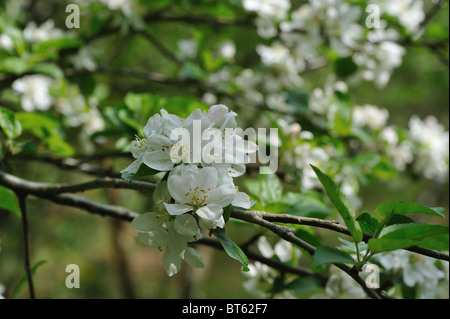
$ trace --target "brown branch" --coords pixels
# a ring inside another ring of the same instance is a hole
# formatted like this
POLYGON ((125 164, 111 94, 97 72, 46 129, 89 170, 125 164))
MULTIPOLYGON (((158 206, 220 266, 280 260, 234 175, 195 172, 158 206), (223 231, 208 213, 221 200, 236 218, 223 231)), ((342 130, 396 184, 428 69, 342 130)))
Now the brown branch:
MULTIPOLYGON (((327 229, 350 236, 351 236, 349 229, 339 224, 339 222, 331 220, 325 220, 314 218, 304 217, 286 214, 272 214, 267 212, 261 211, 232 211, 240 216, 240 213, 256 213, 264 219, 271 222, 275 222, 289 224, 305 225, 319 228, 323 228, 327 229)), ((406 249, 406 250, 433 258, 442 260, 449 261, 449 256, 450 255, 422 247, 414 246, 406 249)), ((373 237, 371 234, 363 233, 363 240, 366 242, 373 237)))
MULTIPOLYGON (((263 216, 256 211, 243 212, 234 210, 231 215, 231 217, 238 219, 247 221, 251 223, 259 225, 268 229, 287 241, 290 242, 307 251, 309 254, 314 255, 315 251, 315 247, 305 242, 299 238, 295 234, 295 230, 289 227, 277 225, 264 219, 263 216)), ((345 265, 341 264, 333 264, 337 267, 346 273, 356 281, 361 287, 368 296, 374 299, 381 299, 381 297, 375 290, 368 288, 363 279, 359 277, 358 273, 354 271, 349 267, 345 265)))
POLYGON ((14 190, 19 190, 25 193, 35 195, 41 197, 47 197, 64 193, 74 193, 103 188, 121 188, 137 190, 145 192, 153 191, 156 186, 155 184, 148 182, 135 180, 129 183, 122 179, 112 178, 102 178, 78 184, 56 184, 37 182, 28 181, 7 173, 0 171, 0 183, 14 190))

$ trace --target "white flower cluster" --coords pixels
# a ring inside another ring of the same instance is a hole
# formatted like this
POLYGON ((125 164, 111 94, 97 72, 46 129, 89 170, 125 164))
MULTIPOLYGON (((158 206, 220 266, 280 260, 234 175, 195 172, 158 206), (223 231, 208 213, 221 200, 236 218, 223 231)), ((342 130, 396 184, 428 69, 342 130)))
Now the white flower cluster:
MULTIPOLYGON (((416 254, 403 250, 397 250, 391 252, 383 253, 378 256, 379 261, 385 270, 391 277, 398 278, 407 286, 416 290, 417 298, 425 299, 444 298, 449 298, 449 273, 448 262, 444 262, 438 267, 434 258, 416 254)), ((395 291, 390 292, 395 294, 395 291)))
POLYGON ((448 179, 449 167, 449 133, 438 121, 435 116, 429 116, 422 121, 418 116, 412 116, 409 122, 409 134, 413 147, 413 152, 415 160, 414 165, 415 170, 422 173, 427 178, 442 181, 448 179))
MULTIPOLYGON (((279 275, 278 271, 260 262, 256 261, 248 265, 250 271, 242 273, 247 279, 243 284, 244 289, 253 295, 257 298, 265 298, 269 297, 267 290, 274 282, 279 275)), ((256 243, 258 249, 262 256, 269 258, 273 258, 275 257, 285 264, 294 258, 300 258, 301 254, 300 250, 295 248, 292 244, 284 240, 278 241, 273 247, 265 236, 261 236, 256 243)), ((279 298, 294 298, 295 296, 287 290, 275 297, 279 298)))
POLYGON ((203 267, 203 261, 195 249, 188 247, 188 243, 197 240, 200 235, 200 228, 212 230, 217 227, 223 228, 226 224, 223 216, 224 208, 230 206, 248 209, 254 205, 247 194, 238 191, 233 182, 233 177, 241 176, 245 171, 245 164, 248 160, 248 155, 256 152, 257 146, 252 142, 244 140, 236 131, 236 114, 223 105, 212 105, 207 113, 197 109, 184 119, 163 110, 149 119, 143 130, 145 138, 133 141, 131 145, 131 151, 136 160, 122 172, 135 175, 143 164, 156 171, 168 171, 167 180, 159 183, 153 195, 158 212, 144 213, 133 220, 132 225, 139 231, 138 238, 144 244, 165 249, 163 263, 168 275, 172 276, 179 271, 183 259, 194 267, 203 267), (208 140, 197 140, 208 135, 208 140), (183 138, 182 132, 188 135, 188 138, 183 138), (214 137, 212 143, 209 137, 214 137), (198 141, 198 148, 194 147, 198 141))

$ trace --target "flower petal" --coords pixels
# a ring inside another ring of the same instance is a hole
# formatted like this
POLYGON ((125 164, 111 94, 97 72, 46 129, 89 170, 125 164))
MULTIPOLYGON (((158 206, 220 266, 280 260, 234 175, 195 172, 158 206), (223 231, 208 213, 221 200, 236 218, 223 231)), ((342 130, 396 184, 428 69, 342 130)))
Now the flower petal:
POLYGON ((188 202, 188 201, 192 199, 192 194, 188 193, 191 188, 192 190, 192 186, 190 182, 184 177, 177 175, 171 175, 173 176, 169 176, 167 183, 168 183, 168 188, 169 192, 174 199, 178 202, 184 204, 188 202))
POLYGON ((193 210, 193 207, 185 204, 170 204, 164 203, 165 208, 166 206, 167 212, 171 215, 181 215, 185 213, 193 210))
POLYGON ((242 192, 237 192, 232 202, 231 201, 232 206, 247 209, 252 208, 250 207, 254 206, 255 202, 251 201, 249 196, 246 193, 242 192))
POLYGON ((150 232, 148 231, 153 231, 161 227, 164 222, 164 218, 159 217, 157 212, 151 212, 149 213, 145 213, 140 215, 133 219, 132 223, 131 224, 133 228, 139 231, 150 232))
POLYGON ((181 259, 179 255, 175 252, 171 251, 170 247, 165 250, 163 257, 163 264, 167 274, 170 277, 176 274, 181 268, 181 259))
POLYGON ((180 234, 188 236, 194 236, 196 235, 198 231, 198 227, 196 219, 190 214, 184 214, 182 215, 176 216, 175 220, 173 225, 175 230, 180 234))
POLYGON ((200 208, 196 211, 197 215, 207 220, 218 220, 221 216, 222 218, 223 210, 219 205, 214 204, 209 204, 205 206, 200 208))
POLYGON ((211 167, 206 167, 201 170, 198 174, 196 179, 193 184, 194 187, 198 187, 200 190, 204 190, 207 193, 213 190, 217 187, 218 179, 218 172, 215 168, 211 167))
POLYGON ((137 236, 138 241, 145 245, 150 246, 157 247, 162 246, 166 244, 168 240, 168 231, 162 228, 158 229, 150 232, 139 232, 137 236))
POLYGON ((155 150, 157 151, 147 152, 143 157, 143 162, 149 167, 159 171, 168 171, 172 169, 173 168, 174 164, 171 160, 169 154, 161 150, 155 150))
POLYGON ((186 262, 193 267, 198 268, 203 268, 204 266, 204 262, 202 258, 199 253, 195 249, 191 247, 187 247, 184 254, 184 261, 186 262))
POLYGON ((121 171, 121 173, 126 172, 133 174, 136 174, 140 166, 143 162, 143 158, 141 157, 132 162, 128 167, 121 171))
POLYGON ((221 207, 224 207, 229 205, 233 200, 235 198, 236 190, 235 186, 232 184, 223 184, 218 187, 210 192, 208 199, 204 202, 207 204, 215 204, 221 207))

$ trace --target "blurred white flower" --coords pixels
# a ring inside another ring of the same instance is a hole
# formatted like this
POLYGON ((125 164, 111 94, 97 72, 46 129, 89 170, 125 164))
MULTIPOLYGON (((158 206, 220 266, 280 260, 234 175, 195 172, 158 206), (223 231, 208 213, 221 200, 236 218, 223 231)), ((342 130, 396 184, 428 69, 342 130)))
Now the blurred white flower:
POLYGON ((371 105, 364 105, 362 106, 356 106, 353 111, 353 124, 361 127, 366 126, 375 131, 383 128, 386 124, 389 117, 389 112, 385 109, 381 109, 375 106, 371 105))
POLYGON ((277 65, 277 64, 282 65, 286 62, 290 55, 289 50, 285 46, 280 43, 275 43, 271 45, 273 46, 257 45, 256 50, 259 55, 260 55, 262 63, 268 66, 277 65))
POLYGON ((60 37, 63 35, 63 31, 54 27, 54 21, 50 19, 45 22, 38 27, 34 21, 29 22, 22 32, 24 36, 27 41, 32 43, 46 41, 51 39, 60 37))
POLYGON ((21 94, 21 104, 23 109, 28 112, 31 112, 35 110, 47 110, 50 108, 54 101, 53 97, 50 95, 49 90, 53 83, 53 80, 46 76, 37 74, 35 75, 31 75, 25 76, 14 81, 12 85, 13 90, 17 93, 21 94))
POLYGON ((6 289, 4 285, 0 283, 0 299, 5 299, 5 297, 3 295, 6 289))
POLYGON ((428 116, 423 122, 418 116, 412 116, 409 123, 409 136, 413 143, 414 147, 414 155, 415 157, 414 166, 417 171, 422 172, 425 177, 429 179, 435 179, 441 181, 448 179, 449 163, 449 133, 438 121, 434 116, 428 116))
POLYGON ((367 296, 363 289, 354 281, 354 279, 338 269, 334 271, 329 278, 326 284, 325 290, 327 297, 335 299, 362 299, 367 298, 367 296))
POLYGON ((82 47, 78 52, 78 53, 70 58, 70 59, 74 66, 76 70, 83 70, 92 71, 96 70, 97 66, 97 64, 95 60, 92 55, 86 47, 82 47))
POLYGON ((314 147, 309 143, 305 142, 295 147, 293 156, 294 164, 297 168, 302 170, 302 174, 301 181, 302 189, 307 190, 312 189, 317 186, 321 185, 315 173, 310 165, 320 166, 324 163, 328 162, 330 157, 324 149, 319 147, 314 147))
POLYGON ((6 50, 10 51, 14 49, 14 44, 10 37, 6 34, 2 34, 4 33, 0 34, 0 48, 2 48, 6 50))
POLYGON ((363 44, 360 51, 355 53, 353 57, 354 62, 361 68, 362 72, 361 74, 364 79, 368 81, 373 81, 377 87, 384 88, 390 80, 393 70, 402 64, 403 57, 406 52, 405 48, 395 42, 399 37, 397 31, 390 29, 385 29, 387 23, 383 23, 383 27, 371 30, 367 35, 368 41, 363 44))
POLYGON ((228 60, 232 60, 235 56, 236 52, 236 47, 233 41, 229 40, 227 40, 220 45, 219 50, 219 54, 228 60))
POLYGON ((378 137, 381 141, 385 143, 386 153, 396 170, 400 171, 404 171, 408 165, 414 160, 413 153, 413 148, 412 143, 408 140, 399 141, 399 137, 397 131, 392 127, 388 126, 383 129, 380 133, 378 137))
POLYGON ((425 18, 425 14, 422 0, 397 0, 393 1, 389 0, 380 0, 375 2, 381 7, 382 12, 385 12, 392 16, 396 17, 401 24, 410 32, 418 31, 417 29, 425 18))
POLYGON ((448 266, 446 271, 438 268, 436 265, 436 260, 433 258, 409 252, 405 250, 397 250, 395 251, 379 254, 378 258, 382 266, 392 275, 397 275, 401 277, 405 285, 409 287, 416 287, 418 296, 418 298, 437 298, 440 291, 437 287, 442 280, 447 281, 447 294, 448 292, 448 266))
POLYGON ((244 10, 258 12, 256 13, 261 16, 270 17, 279 20, 281 20, 285 18, 291 6, 290 0, 244 0, 243 2, 244 10))
POLYGON ((177 57, 180 59, 193 59, 197 56, 198 50, 198 44, 196 40, 194 39, 181 39, 183 40, 179 40, 177 45, 178 45, 177 57))

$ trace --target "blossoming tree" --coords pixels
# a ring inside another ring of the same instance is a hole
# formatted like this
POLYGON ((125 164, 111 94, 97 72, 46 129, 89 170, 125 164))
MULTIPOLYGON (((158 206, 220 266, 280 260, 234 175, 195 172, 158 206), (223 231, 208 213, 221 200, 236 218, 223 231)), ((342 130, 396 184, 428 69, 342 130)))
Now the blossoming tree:
MULTIPOLYGON (((36 277, 48 267, 51 274, 63 266, 46 253, 61 254, 55 247, 43 252, 36 246, 52 246, 41 233, 67 243, 80 240, 78 232, 104 245, 109 239, 92 235, 106 220, 92 216, 76 230, 62 207, 70 207, 109 217, 120 289, 125 297, 162 297, 158 295, 138 295, 132 277, 162 271, 167 279, 187 286, 184 296, 192 297, 193 286, 202 284, 192 267, 204 274, 213 262, 210 247, 228 256, 218 278, 228 271, 239 277, 240 287, 233 286, 233 296, 291 298, 448 298, 448 175, 449 159, 448 110, 448 99, 448 32, 448 1, 399 0, 393 1, 314 0, 144 1, 135 0, 23 1, 6 0, 0 6, 0 231, 5 259, 0 259, 0 298, 26 297, 25 285, 31 298, 47 294, 36 277), (146 255, 154 256, 151 268, 141 259, 146 255), (12 266, 17 259, 24 263, 24 270, 12 266), (16 227, 21 227, 23 236, 18 239, 16 227)), ((92 258, 75 249, 70 264, 77 263, 84 274, 92 258)), ((53 291, 53 298, 68 294, 53 291)), ((65 282, 57 276, 48 280, 65 282)))

